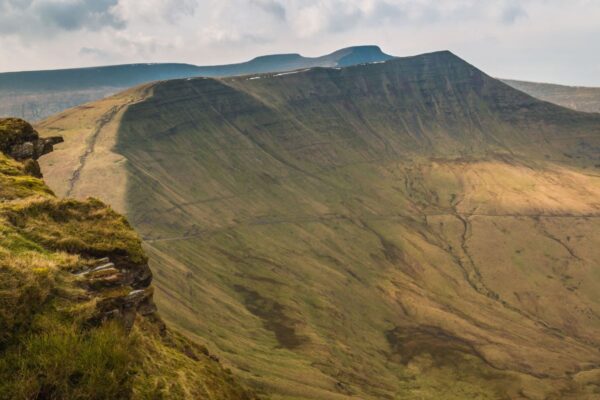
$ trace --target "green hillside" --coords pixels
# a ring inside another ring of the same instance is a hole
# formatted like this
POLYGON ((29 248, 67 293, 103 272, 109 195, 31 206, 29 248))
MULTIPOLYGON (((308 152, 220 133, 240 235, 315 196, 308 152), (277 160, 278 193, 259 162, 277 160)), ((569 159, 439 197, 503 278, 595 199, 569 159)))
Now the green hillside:
POLYGON ((0 399, 199 399, 254 399, 204 348, 166 328, 152 300, 154 288, 150 285, 152 278, 139 238, 124 218, 98 200, 58 200, 39 177, 36 159, 52 149, 51 141, 40 140, 30 124, 18 119, 1 119, 0 124, 0 279, 0 399), (28 155, 21 150, 28 147, 41 150, 28 155))
POLYGON ((595 399, 600 395, 600 268, 600 116, 580 113, 539 101, 491 78, 447 51, 369 65, 217 79, 172 80, 144 86, 50 118, 39 124, 41 133, 63 135, 66 143, 44 159, 48 183, 59 194, 99 197, 123 211, 142 236, 155 278, 156 300, 164 317, 192 338, 201 338, 257 390, 285 399, 595 399))
POLYGON ((536 98, 579 111, 588 112, 600 112, 600 88, 592 87, 588 87, 568 86, 544 83, 529 82, 513 80, 503 80, 503 82, 536 98))

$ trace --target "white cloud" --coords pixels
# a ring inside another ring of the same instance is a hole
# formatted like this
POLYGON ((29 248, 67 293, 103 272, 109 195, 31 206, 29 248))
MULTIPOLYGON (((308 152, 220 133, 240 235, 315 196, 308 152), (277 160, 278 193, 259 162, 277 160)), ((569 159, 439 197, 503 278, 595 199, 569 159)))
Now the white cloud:
POLYGON ((96 31, 108 28, 117 29, 125 28, 125 21, 114 12, 119 0, 0 0, 0 34, 27 38, 48 37, 63 31, 70 31, 87 30, 96 31))
POLYGON ((182 18, 189 16, 194 16, 196 12, 205 2, 197 0, 118 0, 117 12, 125 19, 129 21, 134 21, 145 22, 149 24, 176 24, 182 18))
POLYGON ((600 2, 589 0, 343 0, 0 0, 0 71, 115 63, 176 61, 203 64, 225 63, 245 60, 261 54, 297 52, 313 56, 356 44, 379 44, 390 53, 400 56, 448 48, 494 75, 563 82, 600 85, 600 78, 597 74, 600 54, 600 2))
POLYGON ((286 20, 287 15, 287 11, 284 5, 280 2, 276 0, 250 0, 250 4, 256 6, 261 9, 265 12, 270 14, 277 19, 282 20, 286 20))

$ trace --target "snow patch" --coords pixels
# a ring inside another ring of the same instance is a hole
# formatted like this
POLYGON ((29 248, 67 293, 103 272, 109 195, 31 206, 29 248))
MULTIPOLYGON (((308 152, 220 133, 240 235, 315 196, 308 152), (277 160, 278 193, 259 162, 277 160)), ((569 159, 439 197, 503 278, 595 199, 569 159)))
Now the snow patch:
POLYGON ((285 72, 273 75, 276 76, 274 77, 289 75, 296 74, 308 71, 311 69, 309 68, 307 69, 306 69, 295 71, 285 72))

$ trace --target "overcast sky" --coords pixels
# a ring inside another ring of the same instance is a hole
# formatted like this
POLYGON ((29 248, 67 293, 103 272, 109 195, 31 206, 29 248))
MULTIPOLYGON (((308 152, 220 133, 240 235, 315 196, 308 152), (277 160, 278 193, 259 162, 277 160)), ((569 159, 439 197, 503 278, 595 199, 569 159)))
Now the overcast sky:
POLYGON ((376 44, 392 55, 403 56, 444 49, 448 49, 494 76, 561 83, 600 86, 600 0, 212 0, 0 0, 0 71, 29 70, 143 62, 183 62, 205 65, 243 61, 258 55, 287 52, 316 56, 344 47, 362 44, 376 44))

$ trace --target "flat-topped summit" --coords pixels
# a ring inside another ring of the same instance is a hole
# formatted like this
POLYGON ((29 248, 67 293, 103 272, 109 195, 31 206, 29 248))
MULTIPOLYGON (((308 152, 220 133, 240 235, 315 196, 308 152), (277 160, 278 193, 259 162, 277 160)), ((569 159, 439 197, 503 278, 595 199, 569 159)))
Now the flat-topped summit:
POLYGON ((251 60, 250 63, 254 62, 277 61, 287 61, 296 60, 304 58, 304 57, 297 53, 291 53, 289 54, 281 54, 265 55, 256 57, 251 60))
POLYGON ((336 66, 343 67, 359 64, 383 61, 386 61, 395 57, 393 57, 384 53, 379 46, 368 45, 364 46, 354 46, 339 50, 331 54, 329 57, 333 58, 337 58, 336 66))

